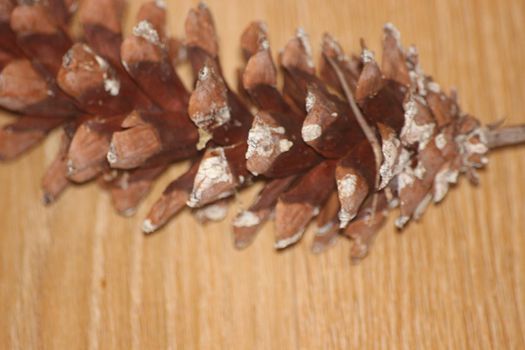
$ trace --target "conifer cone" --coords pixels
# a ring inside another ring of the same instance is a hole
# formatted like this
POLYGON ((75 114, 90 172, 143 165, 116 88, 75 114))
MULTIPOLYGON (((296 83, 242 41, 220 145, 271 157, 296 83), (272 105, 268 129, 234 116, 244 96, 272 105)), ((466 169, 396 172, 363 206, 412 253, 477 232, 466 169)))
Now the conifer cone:
POLYGON ((299 241, 312 220, 317 227, 311 250, 321 253, 343 236, 352 239, 351 257, 358 260, 366 256, 375 236, 392 210, 398 212, 395 224, 401 230, 412 220, 419 220, 430 203, 440 202, 462 174, 474 184, 478 183, 477 169, 485 167, 490 149, 525 142, 525 126, 486 126, 460 109, 455 91, 448 94, 420 67, 415 47, 403 48, 398 30, 391 24, 384 25, 381 60, 362 42, 360 55, 347 55, 332 36, 324 34, 318 70, 315 66, 308 35, 301 28, 280 52, 275 63, 265 23, 252 21, 241 36, 240 45, 245 64, 239 71, 238 94, 225 81, 220 61, 217 33, 210 10, 202 3, 190 11, 185 22, 186 38, 182 41, 167 35, 165 4, 160 0, 145 3, 140 9, 131 35, 124 39, 121 29, 124 0, 85 0, 78 10, 76 0, 30 1, 0 0, 0 106, 13 114, 16 120, 0 129, 0 159, 13 159, 40 142, 53 128, 63 128, 60 150, 43 178, 44 203, 51 204, 69 184, 96 181, 110 193, 117 212, 131 216, 156 179, 173 163, 190 159, 190 168, 167 187, 145 218, 142 229, 146 234, 156 231, 187 206, 201 222, 224 219, 229 203, 239 190, 260 181, 263 188, 246 209, 238 213, 232 225, 234 244, 239 249, 249 246, 264 223, 275 216, 275 249, 283 249, 299 241), (188 91, 175 71, 177 64, 190 63, 194 78, 193 90, 188 91), (82 38, 71 37, 69 21, 77 15, 82 28, 82 38), (285 78, 282 89, 277 84, 279 73, 285 78))

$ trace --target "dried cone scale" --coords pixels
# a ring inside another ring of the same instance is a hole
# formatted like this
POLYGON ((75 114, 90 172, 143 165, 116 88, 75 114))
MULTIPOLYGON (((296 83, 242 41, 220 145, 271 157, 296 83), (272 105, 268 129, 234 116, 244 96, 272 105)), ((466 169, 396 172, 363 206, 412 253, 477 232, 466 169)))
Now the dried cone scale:
POLYGON ((322 55, 316 70, 307 34, 300 28, 274 61, 265 23, 251 22, 242 35, 240 44, 245 64, 239 71, 239 94, 235 93, 223 76, 215 25, 209 9, 203 3, 190 11, 185 22, 185 40, 172 39, 166 31, 166 5, 160 0, 145 3, 140 9, 131 35, 124 37, 121 28, 124 0, 85 0, 77 11, 82 34, 79 41, 71 35, 69 23, 78 6, 75 0, 33 1, 0 0, 0 106, 14 115, 14 120, 0 129, 0 160, 10 160, 39 143, 53 128, 63 128, 60 150, 42 180, 45 204, 53 203, 69 184, 96 180, 111 195, 116 210, 124 215, 132 215, 157 178, 173 163, 189 159, 189 168, 166 188, 143 222, 144 233, 155 232, 187 206, 201 222, 224 219, 228 206, 238 190, 257 182, 263 185, 251 204, 237 214, 232 225, 234 245, 240 249, 249 245, 265 222, 275 217, 275 247, 280 250, 298 242, 311 222, 317 226, 311 250, 321 252, 345 236, 352 240, 351 257, 357 261, 366 256, 374 238, 392 211, 397 214, 395 224, 400 230, 412 220, 419 220, 430 203, 441 201, 463 173, 475 185, 478 181, 476 170, 486 165, 489 150, 525 142, 525 126, 482 126, 478 120, 460 110, 455 93, 447 94, 420 68, 415 47, 403 48, 398 31, 390 23, 384 26, 382 55, 379 60, 363 43, 360 55, 346 55, 336 40, 326 33, 322 39, 322 55), (185 60, 191 65, 195 83, 189 92, 174 69, 185 60), (279 74, 285 79, 281 90, 277 84, 279 74))

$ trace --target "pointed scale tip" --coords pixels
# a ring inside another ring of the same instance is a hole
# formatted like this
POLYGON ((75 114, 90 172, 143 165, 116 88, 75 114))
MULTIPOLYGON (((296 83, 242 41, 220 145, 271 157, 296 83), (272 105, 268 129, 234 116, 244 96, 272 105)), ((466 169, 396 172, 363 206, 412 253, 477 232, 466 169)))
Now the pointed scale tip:
POLYGON ((247 247, 252 243, 256 236, 258 231, 261 226, 266 220, 269 215, 267 212, 268 210, 263 209, 262 212, 254 212, 249 210, 245 210, 237 214, 237 215, 233 222, 233 229, 234 245, 236 249, 243 249, 247 247))
MULTIPOLYGON (((172 218, 178 214, 185 206, 188 198, 188 193, 189 189, 183 188, 177 188, 172 190, 169 186, 168 188, 163 194, 152 206, 142 226, 143 233, 151 233, 157 230, 167 223, 172 218)), ((176 184, 181 182, 181 178, 174 180, 176 184)))
POLYGON ((278 250, 282 250, 298 242, 302 237, 304 233, 304 229, 301 229, 291 236, 286 238, 277 239, 274 245, 274 248, 278 250))
POLYGON ((234 239, 234 248, 238 250, 242 250, 247 248, 252 243, 251 241, 247 241, 240 239, 234 239))
POLYGON ((112 143, 111 142, 109 150, 106 156, 107 160, 109 163, 111 165, 117 162, 118 159, 117 158, 114 144, 112 143))
POLYGON ((150 234, 156 231, 158 227, 154 225, 150 219, 147 219, 143 221, 142 228, 142 232, 145 234, 150 234))
POLYGON ((44 192, 42 195, 42 203, 44 206, 48 206, 52 204, 54 202, 54 198, 50 193, 44 192))

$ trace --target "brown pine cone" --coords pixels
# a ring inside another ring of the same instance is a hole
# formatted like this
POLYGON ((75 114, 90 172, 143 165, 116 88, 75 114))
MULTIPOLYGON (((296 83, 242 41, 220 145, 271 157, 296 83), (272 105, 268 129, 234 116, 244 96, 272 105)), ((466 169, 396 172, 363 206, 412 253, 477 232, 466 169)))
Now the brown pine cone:
POLYGON ((460 109, 455 92, 447 94, 420 67, 415 47, 403 48, 398 30, 390 23, 383 28, 383 50, 380 63, 362 41, 361 55, 347 55, 332 36, 324 34, 320 64, 316 71, 308 36, 301 28, 279 53, 277 65, 274 61, 265 24, 261 22, 250 23, 240 39, 245 65, 239 72, 238 94, 223 77, 216 31, 210 11, 203 3, 190 11, 185 22, 186 37, 183 42, 167 35, 165 4, 159 0, 142 5, 130 37, 122 38, 121 21, 125 3, 121 0, 87 0, 77 13, 83 32, 81 40, 72 38, 69 22, 77 6, 74 0, 40 2, 0 0, 0 106, 18 116, 15 122, 0 129, 0 159, 13 159, 38 143, 54 128, 63 127, 62 144, 43 179, 44 203, 52 203, 69 184, 96 181, 111 194, 115 208, 123 215, 132 215, 157 178, 173 163, 189 159, 191 164, 185 173, 172 182, 151 209, 141 229, 146 233, 153 233, 188 205, 201 222, 223 219, 232 197, 241 189, 260 181, 264 186, 250 206, 236 216, 232 229, 236 248, 248 246, 264 223, 275 215, 276 249, 283 249, 299 241, 309 224, 315 219, 317 227, 312 250, 319 253, 334 243, 340 235, 353 239, 351 257, 361 260, 390 212, 398 207, 396 226, 402 230, 412 219, 419 220, 430 203, 441 201, 463 173, 474 185, 479 181, 475 170, 487 164, 488 150, 525 141, 525 126, 486 126, 460 109), (192 91, 188 91, 177 74, 176 65, 190 63, 195 80, 192 91), (279 87, 279 73, 285 83, 279 87))

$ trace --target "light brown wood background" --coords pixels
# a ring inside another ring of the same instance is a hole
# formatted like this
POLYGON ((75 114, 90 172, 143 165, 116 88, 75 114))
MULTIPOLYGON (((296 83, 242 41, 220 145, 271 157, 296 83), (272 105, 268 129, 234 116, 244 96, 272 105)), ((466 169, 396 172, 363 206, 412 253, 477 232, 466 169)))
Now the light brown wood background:
MULTIPOLYGON (((14 163, 0 165, 0 348, 5 349, 345 349, 357 348, 384 349, 525 349, 525 147, 493 153, 488 170, 482 172, 480 188, 472 188, 464 179, 440 206, 430 208, 420 224, 411 224, 402 235, 395 233, 392 218, 379 236, 370 256, 357 267, 349 264, 349 242, 343 241, 322 256, 310 254, 311 230, 297 247, 281 253, 274 253, 272 225, 267 225, 251 248, 238 253, 232 246, 228 222, 199 226, 187 211, 160 233, 145 239, 138 228, 149 206, 171 178, 182 169, 176 168, 155 185, 154 192, 133 219, 123 219, 113 212, 107 195, 93 185, 71 189, 51 209, 40 205, 39 180, 58 147, 56 133, 41 146, 14 163)), ((506 116, 508 123, 525 123, 525 4, 524 0, 375 1, 305 0, 209 1, 221 38, 221 57, 230 83, 239 62, 238 39, 249 19, 267 20, 274 53, 302 25, 311 35, 316 51, 323 31, 332 32, 348 50, 356 50, 361 36, 377 53, 383 24, 390 20, 399 27, 405 44, 417 43, 424 69, 436 77, 443 87, 458 87, 463 108, 489 123, 506 116)), ((184 18, 193 1, 169 1, 171 31, 182 34, 184 18)), ((229 217, 250 198, 242 194, 229 217)), ((133 2, 128 13, 133 16, 140 2, 133 2)))

